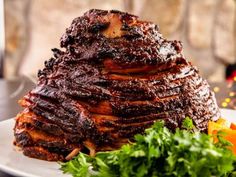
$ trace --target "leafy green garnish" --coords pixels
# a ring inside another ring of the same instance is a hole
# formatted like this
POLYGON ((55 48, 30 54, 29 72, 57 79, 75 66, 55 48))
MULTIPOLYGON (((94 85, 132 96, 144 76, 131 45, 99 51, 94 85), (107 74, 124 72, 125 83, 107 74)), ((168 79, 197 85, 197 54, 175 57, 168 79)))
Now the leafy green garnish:
MULTIPOLYGON (((125 145, 119 150, 114 151, 97 153, 95 157, 91 157, 85 154, 81 153, 71 161, 61 164, 61 170, 65 173, 69 173, 75 177, 184 177, 195 177, 228 176, 233 170, 235 165, 236 159, 230 150, 227 149, 225 139, 222 143, 220 138, 217 144, 217 146, 213 143, 210 136, 197 132, 192 133, 186 130, 178 130, 174 133, 171 132, 165 127, 163 122, 158 121, 150 128, 145 131, 144 135, 135 135, 135 143, 125 145)), ((187 120, 186 124, 190 129, 192 124, 187 120)))
POLYGON ((193 130, 195 127, 191 118, 187 116, 183 121, 182 124, 182 128, 189 130, 193 130))

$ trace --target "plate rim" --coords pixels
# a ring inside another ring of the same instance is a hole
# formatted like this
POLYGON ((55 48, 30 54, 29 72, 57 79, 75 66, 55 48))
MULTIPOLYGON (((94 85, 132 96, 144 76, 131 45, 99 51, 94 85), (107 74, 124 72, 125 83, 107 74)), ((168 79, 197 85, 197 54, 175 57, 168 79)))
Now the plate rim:
POLYGON ((36 175, 21 171, 22 170, 18 170, 11 167, 9 167, 5 165, 0 164, 0 170, 5 173, 8 174, 16 176, 29 177, 43 177, 41 176, 36 175))

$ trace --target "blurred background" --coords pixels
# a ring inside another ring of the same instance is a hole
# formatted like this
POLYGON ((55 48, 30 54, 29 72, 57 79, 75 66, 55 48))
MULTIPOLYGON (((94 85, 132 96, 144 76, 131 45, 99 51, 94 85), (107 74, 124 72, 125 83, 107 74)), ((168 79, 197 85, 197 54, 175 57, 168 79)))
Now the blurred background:
POLYGON ((61 36, 74 18, 81 15, 88 10, 92 8, 107 9, 116 9, 130 12, 138 16, 142 19, 152 21, 159 25, 161 31, 165 38, 181 40, 184 46, 184 53, 187 58, 200 68, 201 74, 211 82, 222 81, 226 79, 226 69, 230 70, 228 77, 232 77, 232 70, 236 69, 236 1, 234 0, 4 0, 0 0, 4 2, 3 13, 5 21, 4 33, 1 29, 1 34, 5 35, 0 39, 5 45, 5 53, 3 57, 4 63, 4 78, 12 79, 18 76, 25 75, 35 78, 38 69, 43 67, 43 63, 52 56, 51 48, 59 47, 59 41, 61 36))

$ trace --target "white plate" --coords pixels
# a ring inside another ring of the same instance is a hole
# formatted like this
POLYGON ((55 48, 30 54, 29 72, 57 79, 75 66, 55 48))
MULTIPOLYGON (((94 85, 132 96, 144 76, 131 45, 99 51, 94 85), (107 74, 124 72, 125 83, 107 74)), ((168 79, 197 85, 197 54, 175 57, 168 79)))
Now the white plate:
MULTIPOLYGON (((1 170, 10 174, 18 176, 29 177, 68 177, 68 175, 62 174, 63 173, 59 170, 60 166, 57 162, 49 162, 35 159, 29 158, 20 153, 15 150, 13 144, 12 145, 13 139, 13 135, 14 119, 10 119, 5 121, 0 122, 0 170, 1 170)), ((222 117, 232 122, 236 122, 236 111, 224 109, 221 110, 222 116, 222 117)))

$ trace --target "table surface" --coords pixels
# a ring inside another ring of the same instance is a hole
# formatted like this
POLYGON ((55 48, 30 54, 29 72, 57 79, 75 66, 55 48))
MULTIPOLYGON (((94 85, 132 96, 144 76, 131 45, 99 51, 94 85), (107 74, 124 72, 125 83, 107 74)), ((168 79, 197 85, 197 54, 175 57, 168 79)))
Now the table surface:
MULTIPOLYGON (((31 89, 33 88, 35 84, 27 78, 17 78, 19 79, 9 81, 7 80, 0 79, 0 121, 12 118, 22 109, 18 104, 17 101, 31 89)), ((224 102, 225 98, 229 97, 229 93, 230 93, 233 87, 229 87, 226 83, 213 83, 215 84, 210 84, 212 87, 212 89, 216 90, 216 97, 219 105, 220 105, 224 102)), ((0 177, 14 177, 12 176, 7 174, 0 171, 0 177)))

